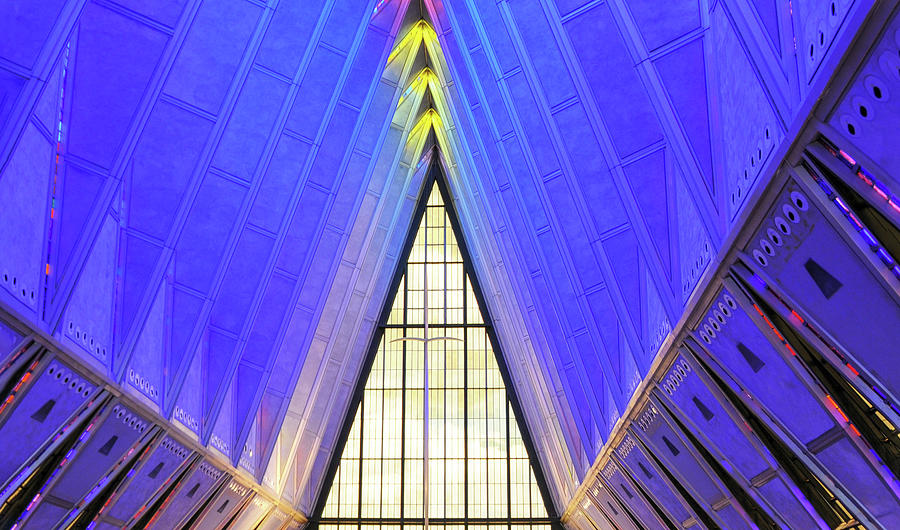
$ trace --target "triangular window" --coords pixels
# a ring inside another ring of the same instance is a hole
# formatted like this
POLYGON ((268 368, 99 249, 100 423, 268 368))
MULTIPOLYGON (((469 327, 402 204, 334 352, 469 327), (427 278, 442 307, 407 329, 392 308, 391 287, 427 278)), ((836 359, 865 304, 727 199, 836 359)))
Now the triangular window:
POLYGON ((352 405, 353 415, 345 422, 344 443, 339 461, 332 463, 331 475, 313 518, 322 529, 377 528, 424 528, 428 526, 447 528, 556 528, 558 523, 548 513, 539 479, 514 411, 515 397, 508 392, 488 321, 476 297, 477 288, 444 193, 444 185, 433 178, 440 170, 435 166, 422 194, 428 201, 417 209, 417 221, 406 247, 408 254, 396 274, 392 305, 385 309, 368 373, 362 374, 363 382, 352 405), (428 406, 426 428, 425 402, 428 406))

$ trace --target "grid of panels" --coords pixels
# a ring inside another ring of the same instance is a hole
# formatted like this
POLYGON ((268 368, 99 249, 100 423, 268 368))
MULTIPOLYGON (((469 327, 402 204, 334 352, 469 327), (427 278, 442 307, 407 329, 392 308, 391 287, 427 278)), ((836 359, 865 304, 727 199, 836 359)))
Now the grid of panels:
POLYGON ((424 520, 425 440, 425 353, 428 357, 428 526, 480 528, 552 528, 534 475, 471 282, 438 187, 433 187, 380 341, 322 516, 321 528, 422 528, 424 520))
MULTIPOLYGON (((503 529, 514 530, 550 530, 552 526, 548 523, 518 524, 516 523, 491 523, 481 524, 459 523, 433 523, 429 522, 427 526, 433 526, 441 528, 467 528, 471 530, 499 530, 503 529)), ((412 530, 425 530, 425 526, 420 524, 400 523, 379 523, 375 524, 363 523, 323 523, 318 527, 322 530, 348 530, 352 529, 371 530, 399 530, 402 528, 412 530)))
MULTIPOLYGON (((548 523, 518 524, 516 523, 491 523, 481 524, 459 523, 433 523, 429 522, 427 526, 433 526, 441 528, 467 528, 471 530, 499 530, 503 529, 514 530, 550 530, 552 526, 548 523)), ((320 530, 348 530, 352 529, 371 530, 399 530, 402 528, 412 530, 425 530, 425 526, 420 524, 400 523, 379 523, 375 524, 363 523, 324 523, 318 526, 320 530)))

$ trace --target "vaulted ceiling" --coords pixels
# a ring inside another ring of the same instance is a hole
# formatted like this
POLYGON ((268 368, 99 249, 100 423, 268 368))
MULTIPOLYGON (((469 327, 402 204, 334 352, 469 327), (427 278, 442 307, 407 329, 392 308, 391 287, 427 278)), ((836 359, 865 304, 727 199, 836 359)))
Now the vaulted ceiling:
POLYGON ((308 514, 316 498, 401 250, 428 160, 443 164, 473 260, 551 490, 560 512, 570 500, 741 213, 764 168, 818 96, 810 87, 843 51, 831 43, 848 30, 843 21, 872 5, 861 1, 783 0, 499 0, 45 0, 40 8, 18 0, 0 4, 0 300, 15 313, 57 339, 83 361, 308 514))

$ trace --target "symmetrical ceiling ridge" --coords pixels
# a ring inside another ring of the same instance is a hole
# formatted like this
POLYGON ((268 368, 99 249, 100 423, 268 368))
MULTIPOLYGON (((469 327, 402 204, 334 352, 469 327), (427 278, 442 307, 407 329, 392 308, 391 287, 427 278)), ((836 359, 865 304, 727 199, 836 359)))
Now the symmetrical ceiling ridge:
MULTIPOLYGON (((438 79, 431 79, 427 72, 435 72, 429 68, 429 70, 423 70, 425 79, 420 79, 421 73, 415 77, 410 73, 408 78, 413 80, 398 85, 406 87, 398 102, 398 113, 404 107, 406 96, 415 97, 423 97, 427 92, 436 108, 445 110, 437 113, 434 109, 426 110, 412 130, 411 134, 415 133, 417 126, 432 127, 437 135, 438 144, 442 146, 441 153, 442 159, 448 155, 460 150, 446 135, 448 131, 442 125, 440 114, 449 115, 451 111, 441 90, 433 83, 438 79), (427 81, 422 90, 410 91, 423 81, 427 81)), ((419 22, 412 28, 407 36, 403 37, 392 53, 391 58, 396 57, 399 51, 404 50, 408 44, 409 34, 415 39, 421 39, 428 48, 427 59, 443 62, 443 57, 434 40, 434 33, 430 27, 419 22), (424 35, 418 36, 414 35, 414 31, 422 31, 424 35)), ((443 69, 439 68, 436 73, 438 78, 443 78, 443 69)), ((414 57, 416 51, 414 47, 409 51, 410 57, 414 57)), ((452 166, 456 168, 455 157, 450 156, 452 166)), ((413 108, 420 108, 416 102, 412 102, 413 108)), ((426 61, 426 68, 430 66, 430 61, 426 61)), ((315 491, 315 488, 308 488, 307 491, 315 491)), ((450 174, 454 174, 455 170, 450 170, 450 174)), ((455 130, 451 125, 449 131, 455 130)), ((355 373, 351 372, 351 376, 355 377, 355 373)), ((311 461, 306 465, 314 465, 311 461)), ((299 399, 295 394, 294 399, 299 399)), ((547 455, 546 450, 542 454, 547 455)), ((442 85, 446 84, 445 80, 442 85)))

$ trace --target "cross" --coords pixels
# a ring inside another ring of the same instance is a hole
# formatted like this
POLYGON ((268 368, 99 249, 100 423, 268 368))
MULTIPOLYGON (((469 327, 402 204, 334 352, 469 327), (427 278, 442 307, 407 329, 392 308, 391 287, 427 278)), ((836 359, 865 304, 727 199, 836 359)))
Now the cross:
MULTIPOLYGON (((423 454, 423 505, 424 529, 429 527, 428 513, 429 509, 429 386, 428 345, 435 341, 463 341, 457 337, 445 336, 427 338, 429 329, 428 324, 428 268, 427 257, 423 275, 424 295, 423 309, 424 313, 424 338, 416 337, 404 337, 395 339, 390 342, 423 342, 424 366, 424 388, 423 437, 424 441, 423 454)), ((427 229, 425 235, 425 247, 427 253, 427 229)))

